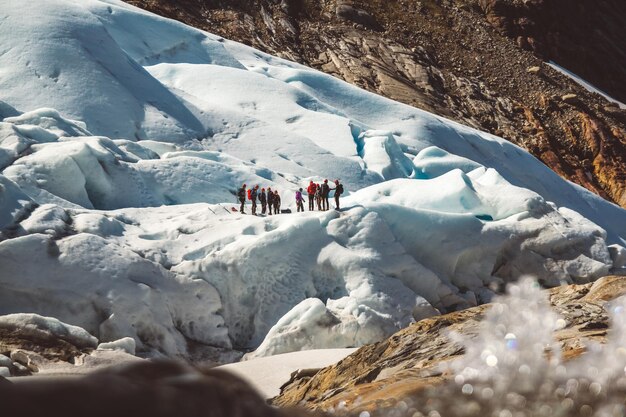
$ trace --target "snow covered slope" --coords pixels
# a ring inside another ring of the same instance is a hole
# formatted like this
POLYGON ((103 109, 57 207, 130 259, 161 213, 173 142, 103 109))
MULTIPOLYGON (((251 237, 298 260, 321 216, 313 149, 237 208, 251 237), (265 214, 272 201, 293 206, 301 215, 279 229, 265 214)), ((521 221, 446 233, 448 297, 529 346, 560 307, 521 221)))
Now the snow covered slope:
POLYGON ((25 3, 11 0, 3 4, 0 33, 5 51, 0 57, 0 314, 29 312, 50 316, 82 327, 103 341, 134 337, 139 352, 200 357, 253 349, 257 357, 300 349, 351 347, 375 341, 418 318, 487 301, 504 283, 532 273, 547 285, 588 281, 624 267, 621 255, 626 236, 626 211, 562 179, 523 150, 503 140, 361 90, 326 75, 142 11, 115 0, 42 0, 25 3), (256 217, 233 214, 234 191, 243 183, 279 189, 285 206, 292 206, 295 189, 325 178, 340 178, 348 191, 343 211, 256 217))

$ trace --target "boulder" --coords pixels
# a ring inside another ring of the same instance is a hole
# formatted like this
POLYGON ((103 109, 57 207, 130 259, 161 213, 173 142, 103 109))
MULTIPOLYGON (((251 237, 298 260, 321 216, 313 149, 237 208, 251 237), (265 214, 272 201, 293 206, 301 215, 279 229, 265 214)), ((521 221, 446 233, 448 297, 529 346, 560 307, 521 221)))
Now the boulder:
POLYGON ((566 103, 570 104, 575 103, 578 101, 578 96, 575 94, 566 94, 562 96, 561 95, 561 100, 566 103))
POLYGON ((10 315, 0 316, 0 353, 11 357, 12 362, 20 363, 34 373, 42 361, 61 361, 73 363, 76 358, 95 349, 97 345, 97 339, 81 328, 63 323, 53 318, 39 316, 35 314, 14 314, 10 315))
POLYGON ((134 339, 130 337, 126 337, 115 341, 104 343, 98 344, 97 350, 117 350, 125 352, 131 355, 135 355, 136 349, 136 343, 134 339))
POLYGON ((377 22, 375 18, 365 11, 354 7, 350 5, 346 4, 339 4, 336 9, 336 16, 341 19, 353 22, 374 30, 380 30, 382 29, 381 25, 377 22))
POLYGON ((533 74, 537 74, 541 72, 541 68, 538 66, 532 66, 527 69, 527 73, 533 74))
POLYGON ((297 410, 281 410, 268 406, 262 397, 246 383, 228 372, 217 370, 200 370, 177 362, 157 360, 153 361, 141 361, 93 373, 87 376, 74 378, 52 378, 26 379, 15 384, 7 383, 0 376, 0 394, 2 415, 19 416, 82 416, 101 417, 134 415, 157 417, 175 416, 182 417, 190 416, 230 417, 235 416, 258 417, 301 417, 312 414, 297 410))

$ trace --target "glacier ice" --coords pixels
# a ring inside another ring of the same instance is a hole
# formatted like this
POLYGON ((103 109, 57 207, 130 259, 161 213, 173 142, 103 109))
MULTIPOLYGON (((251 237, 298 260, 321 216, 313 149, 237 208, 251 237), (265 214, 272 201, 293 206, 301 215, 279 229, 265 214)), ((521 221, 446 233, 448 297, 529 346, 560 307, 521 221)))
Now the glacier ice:
POLYGON ((590 281, 624 267, 626 211, 559 177, 526 152, 504 140, 372 94, 308 68, 140 10, 117 0, 59 0, 23 2, 10 0, 2 4, 7 18, 0 27, 0 36, 9 47, 0 57, 3 74, 0 84, 0 314, 37 313, 82 327, 105 342, 133 337, 139 354, 190 357, 199 352, 256 351, 249 356, 260 356, 302 349, 359 346, 379 339, 420 318, 489 301, 508 283, 530 273, 546 286, 590 281), (344 210, 263 217, 242 216, 234 212, 236 189, 244 183, 280 190, 284 207, 293 207, 294 191, 309 182, 339 178, 345 186, 344 210))

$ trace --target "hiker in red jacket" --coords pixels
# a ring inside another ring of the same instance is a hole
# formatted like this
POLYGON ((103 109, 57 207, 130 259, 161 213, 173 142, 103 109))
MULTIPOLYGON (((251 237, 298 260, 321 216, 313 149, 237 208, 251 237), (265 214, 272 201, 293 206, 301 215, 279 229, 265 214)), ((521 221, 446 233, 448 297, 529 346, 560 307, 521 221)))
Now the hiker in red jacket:
POLYGON ((310 181, 310 183, 308 187, 307 186, 307 190, 309 201, 309 211, 313 211, 314 210, 315 196, 317 186, 316 185, 313 181, 310 181))

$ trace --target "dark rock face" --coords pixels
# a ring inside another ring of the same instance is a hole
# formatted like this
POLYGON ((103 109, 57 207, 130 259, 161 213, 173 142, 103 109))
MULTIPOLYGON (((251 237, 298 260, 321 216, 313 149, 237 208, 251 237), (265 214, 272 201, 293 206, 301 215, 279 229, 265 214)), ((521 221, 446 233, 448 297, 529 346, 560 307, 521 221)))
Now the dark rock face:
POLYGON ((503 137, 531 152, 558 173, 609 200, 626 208, 626 112, 544 64, 543 59, 551 59, 571 70, 617 98, 626 101, 626 38, 622 35, 626 22, 626 4, 620 0, 589 2, 582 0, 423 0, 419 1, 311 0, 127 0, 132 4, 321 70, 365 89, 503 137), (571 94, 578 96, 576 101, 563 101, 562 97, 571 94))
MULTIPOLYGON (((323 369, 315 374, 292 379, 283 387, 280 395, 272 400, 274 405, 283 406, 299 404, 311 409, 336 409, 339 403, 342 410, 355 416, 364 410, 374 415, 404 399, 420 397, 426 390, 447 392, 454 374, 442 372, 440 365, 463 354, 463 349, 448 337, 450 331, 474 337, 478 332, 480 323, 490 304, 420 321, 381 342, 363 347, 337 364, 323 369)), ((590 341, 606 343, 608 324, 608 316, 602 304, 626 293, 626 277, 604 277, 592 284, 564 286, 549 290, 550 302, 557 314, 568 324, 554 335, 561 346, 563 358, 568 361, 585 353, 584 345, 590 341)), ((445 415, 484 415, 488 414, 453 412, 445 415)), ((455 393, 459 397, 463 397, 462 393, 455 393)), ((471 405, 469 399, 464 405, 471 405)))
POLYGON ((621 101, 626 101, 626 87, 623 82, 626 77, 626 68, 623 64, 626 60, 626 39, 615 35, 626 26, 626 3, 619 0, 612 0, 596 2, 563 0, 479 0, 480 5, 492 25, 506 35, 516 41, 518 45, 545 59, 554 61, 569 69, 621 101), (614 62, 608 64, 607 59, 614 62))

